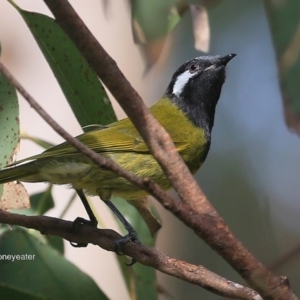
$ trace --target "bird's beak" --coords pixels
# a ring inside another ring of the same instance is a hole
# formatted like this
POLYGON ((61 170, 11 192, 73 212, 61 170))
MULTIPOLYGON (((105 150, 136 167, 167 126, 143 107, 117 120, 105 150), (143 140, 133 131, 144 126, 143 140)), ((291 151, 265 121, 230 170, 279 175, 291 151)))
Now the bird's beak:
POLYGON ((227 55, 217 58, 219 59, 213 64, 205 69, 205 71, 212 69, 216 69, 220 67, 225 67, 230 60, 236 56, 236 54, 232 53, 227 55))
POLYGON ((226 55, 220 58, 218 62, 215 65, 216 67, 221 66, 221 65, 225 67, 230 60, 236 56, 236 54, 232 53, 227 55, 226 55))

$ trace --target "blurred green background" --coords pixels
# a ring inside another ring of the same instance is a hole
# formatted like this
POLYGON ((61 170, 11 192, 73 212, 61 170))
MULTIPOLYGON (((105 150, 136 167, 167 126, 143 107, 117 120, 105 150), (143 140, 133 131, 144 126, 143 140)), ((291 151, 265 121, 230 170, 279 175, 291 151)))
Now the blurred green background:
MULTIPOLYGON (((290 1, 292 9, 285 9, 286 1, 268 1, 268 15, 263 1, 230 0, 226 1, 205 1, 208 5, 209 37, 209 55, 237 53, 237 57, 228 65, 227 77, 217 109, 211 149, 206 162, 196 176, 202 189, 236 235, 259 260, 271 266, 300 244, 299 234, 300 195, 300 139, 295 132, 298 128, 298 107, 299 101, 297 64, 278 66, 283 50, 293 39, 293 33, 298 29, 300 5, 298 1, 290 1), (279 80, 281 76, 284 89, 281 93, 279 80), (285 45, 278 36, 286 38, 285 45)), ((168 30, 173 30, 168 38, 161 37, 161 32, 157 37, 159 41, 151 41, 142 46, 134 45, 132 36, 130 8, 129 3, 117 1, 91 1, 87 4, 76 0, 70 2, 142 96, 149 105, 162 95, 173 73, 179 65, 192 57, 202 55, 194 47, 195 42, 191 14, 183 7, 183 13, 170 21, 159 23, 168 30), (163 50, 161 56, 156 55, 163 50)), ((73 134, 80 134, 80 129, 44 60, 17 12, 7 4, 1 4, 3 8, 0 12, 0 36, 3 60, 31 93, 36 97, 55 119, 73 134)), ((159 233, 157 247, 168 255, 195 264, 200 264, 224 277, 244 284, 243 280, 218 256, 181 223, 158 205, 164 226, 159 233)), ((130 299, 125 294, 114 255, 90 246, 86 249, 74 249, 66 245, 67 257, 92 277, 111 299, 130 299)), ((176 300, 191 299, 222 299, 203 289, 158 273, 159 286, 166 292, 159 298, 176 300)), ((28 106, 21 102, 21 128, 30 134, 57 143, 61 141, 28 106)), ((288 254, 282 263, 278 264, 274 270, 276 274, 288 276, 294 291, 300 295, 300 252, 293 255, 288 254)), ((117 228, 101 203, 95 198, 93 202, 106 227, 117 228)), ((55 216, 63 206, 63 199, 71 192, 61 187, 54 187, 54 192, 59 200, 51 213, 55 216)), ((41 149, 25 140, 21 145, 20 158, 38 153, 41 149)), ((32 0, 19 4, 24 8, 49 14, 46 8, 40 3, 32 0)), ((67 215, 68 219, 73 219, 84 210, 78 202, 67 215)), ((46 188, 42 185, 26 185, 31 192, 46 188)), ((135 10, 133 14, 141 27, 143 18, 135 10)), ((114 102, 119 117, 125 116, 114 102)), ((173 1, 166 1, 165 5, 171 5, 173 1)), ((186 3, 198 4, 197 0, 186 3)), ((135 36, 136 41, 142 40, 135 36)))
MULTIPOLYGON (((237 236, 255 256, 267 265, 272 265, 281 257, 299 245, 300 211, 300 142, 299 137, 293 128, 288 128, 285 122, 285 112, 281 96, 276 54, 273 45, 272 38, 263 1, 222 1, 222 2, 208 10, 211 36, 211 54, 237 53, 237 57, 228 65, 227 77, 217 109, 212 138, 212 145, 208 158, 196 176, 200 185, 210 200, 237 236)), ((168 254, 197 264, 202 264, 222 276, 243 283, 237 274, 190 231, 172 217, 163 217, 165 227, 157 242, 162 241, 163 247, 168 254)), ((175 38, 168 58, 170 62, 165 74, 171 74, 178 63, 200 54, 195 49, 190 15, 185 15, 175 30, 175 38)), ((175 299, 218 299, 222 298, 174 279, 164 277, 168 285, 168 289, 175 299)), ((288 255, 283 263, 274 270, 276 274, 288 276, 294 291, 300 293, 299 279, 300 275, 300 253, 288 255)), ((299 12, 300 4, 295 4, 290 18, 283 19, 280 29, 284 31, 284 25, 289 26, 293 18, 300 22, 299 12)), ((169 76, 163 74, 156 80, 163 90, 169 76)), ((294 84, 299 85, 300 77, 294 77, 294 84)))

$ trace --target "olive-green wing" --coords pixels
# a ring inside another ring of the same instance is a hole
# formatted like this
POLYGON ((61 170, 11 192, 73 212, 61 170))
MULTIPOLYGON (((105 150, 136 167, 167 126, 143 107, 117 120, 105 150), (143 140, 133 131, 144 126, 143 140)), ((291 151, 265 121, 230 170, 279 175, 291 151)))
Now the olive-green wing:
MULTIPOLYGON (((130 120, 127 118, 113 123, 104 127, 101 126, 92 131, 83 134, 75 137, 88 147, 98 153, 109 152, 128 152, 149 153, 148 147, 130 120)), ((179 153, 186 150, 189 145, 189 136, 193 126, 184 115, 175 105, 169 105, 169 101, 163 100, 158 102, 150 109, 156 117, 164 126, 170 134, 179 153), (177 126, 173 126, 176 119, 177 126), (165 104, 167 107, 163 108, 165 104), (180 124, 185 126, 178 126, 180 124)), ((78 150, 73 147, 69 143, 65 142, 49 149, 42 153, 16 162, 12 166, 27 161, 50 157, 60 157, 78 153, 78 150)))
MULTIPOLYGON (((88 147, 98 153, 109 152, 149 152, 148 148, 129 119, 126 119, 113 123, 107 127, 94 130, 75 137, 80 141, 88 147)), ((67 142, 64 142, 47 150, 42 153, 16 162, 10 165, 15 165, 21 163, 25 161, 33 160, 50 157, 60 157, 73 154, 79 153, 78 150, 71 145, 67 142)))

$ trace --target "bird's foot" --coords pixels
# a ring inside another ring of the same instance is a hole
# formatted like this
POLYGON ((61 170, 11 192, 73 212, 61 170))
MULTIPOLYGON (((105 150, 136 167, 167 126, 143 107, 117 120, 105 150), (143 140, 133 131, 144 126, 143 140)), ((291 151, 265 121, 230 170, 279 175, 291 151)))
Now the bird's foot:
MULTIPOLYGON (((123 255, 123 249, 122 249, 125 244, 129 242, 133 242, 139 244, 141 244, 140 240, 139 240, 136 232, 132 227, 131 230, 129 230, 128 234, 122 237, 115 241, 115 245, 114 249, 117 255, 123 255)), ((126 264, 127 266, 131 266, 136 263, 136 259, 132 259, 130 263, 126 264)))
MULTIPOLYGON (((73 230, 77 231, 79 227, 83 225, 87 225, 96 228, 98 224, 97 220, 87 220, 83 218, 79 217, 77 217, 73 222, 73 230)), ((78 248, 83 247, 87 247, 88 244, 86 243, 76 243, 70 242, 70 244, 74 247, 78 248)))

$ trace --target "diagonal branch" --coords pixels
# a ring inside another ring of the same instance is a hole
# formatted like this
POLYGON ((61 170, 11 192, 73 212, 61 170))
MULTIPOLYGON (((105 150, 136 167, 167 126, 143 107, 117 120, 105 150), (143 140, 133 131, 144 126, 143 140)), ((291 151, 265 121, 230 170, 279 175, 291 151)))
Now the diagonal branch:
MULTIPOLYGON (((2 73, 7 79, 20 93, 24 98, 49 125, 61 136, 79 151, 90 158, 94 162, 100 167, 104 167, 109 169, 115 172, 119 175, 125 178, 139 187, 147 191, 154 196, 157 195, 160 197, 172 198, 172 196, 166 192, 161 189, 158 185, 149 179, 143 179, 137 176, 131 172, 125 170, 121 168, 113 161, 105 157, 100 155, 72 136, 55 121, 38 103, 24 88, 14 77, 0 60, 0 74, 2 73)), ((175 202, 175 199, 171 200, 169 200, 175 202)))
MULTIPOLYGON (((152 267, 159 271, 203 288, 219 295, 233 299, 258 300, 263 299, 254 291, 237 283, 228 280, 208 270, 202 266, 197 266, 169 257, 165 254, 153 248, 130 242, 124 246, 123 251, 126 255, 129 255, 141 264, 152 267)), ((98 246, 108 251, 114 251, 115 245, 115 241, 121 236, 113 230, 105 229, 98 229, 84 225, 74 231, 73 222, 45 216, 28 216, 10 213, 0 210, 0 223, 13 225, 17 225, 38 230, 43 234, 59 236, 72 242, 81 243, 90 243, 98 246)))
MULTIPOLYGON (((103 82, 110 90, 137 128, 157 160, 172 183, 183 201, 179 202, 163 191, 155 184, 147 179, 141 179, 132 174, 120 169, 111 161, 105 161, 98 155, 71 137, 48 116, 48 121, 51 120, 52 126, 76 148, 101 166, 106 166, 132 182, 145 189, 159 200, 162 205, 172 212, 199 235, 216 251, 255 289, 266 299, 297 299, 290 289, 287 280, 272 274, 263 264, 256 260, 242 244, 236 239, 222 219, 208 201, 178 154, 169 136, 153 117, 117 67, 115 63, 92 35, 66 0, 44 0, 60 25, 70 37, 103 82)), ((41 110, 38 104, 35 109, 41 110)))

